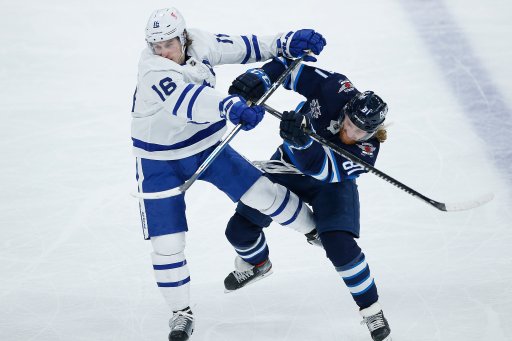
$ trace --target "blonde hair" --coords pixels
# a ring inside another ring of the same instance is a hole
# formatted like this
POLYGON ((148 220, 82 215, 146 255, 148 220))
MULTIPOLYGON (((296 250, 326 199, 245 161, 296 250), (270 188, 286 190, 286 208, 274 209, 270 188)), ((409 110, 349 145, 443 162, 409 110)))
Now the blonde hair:
POLYGON ((379 127, 377 131, 376 131, 374 136, 377 138, 380 143, 384 143, 387 139, 387 130, 385 126, 380 126, 382 127, 379 127))

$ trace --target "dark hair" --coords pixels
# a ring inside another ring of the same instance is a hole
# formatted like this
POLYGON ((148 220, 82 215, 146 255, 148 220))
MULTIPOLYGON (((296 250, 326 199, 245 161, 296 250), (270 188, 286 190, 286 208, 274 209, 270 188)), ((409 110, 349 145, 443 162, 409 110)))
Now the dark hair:
POLYGON ((186 29, 184 31, 185 43, 184 45, 185 49, 189 47, 192 43, 193 41, 190 37, 186 29))

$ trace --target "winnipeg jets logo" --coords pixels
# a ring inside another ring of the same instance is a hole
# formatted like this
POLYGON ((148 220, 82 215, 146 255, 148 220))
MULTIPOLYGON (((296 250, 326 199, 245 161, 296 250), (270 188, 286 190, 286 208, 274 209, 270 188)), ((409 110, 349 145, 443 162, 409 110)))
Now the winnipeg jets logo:
POLYGON ((160 26, 159 22, 158 21, 154 21, 153 26, 153 28, 159 28, 160 26))
POLYGON ((321 111, 320 109, 321 107, 317 99, 313 99, 310 104, 311 116, 316 119, 321 115, 321 111))
POLYGON ((373 154, 376 149, 371 143, 365 142, 363 143, 357 144, 357 145, 361 150, 363 155, 372 156, 373 156, 373 154))
POLYGON ((338 121, 332 120, 331 119, 329 127, 325 128, 329 131, 334 135, 338 133, 340 130, 340 126, 338 121))
POLYGON ((338 93, 345 92, 349 92, 355 90, 355 89, 350 81, 346 80, 347 81, 340 80, 339 82, 341 86, 339 90, 338 89, 338 93))

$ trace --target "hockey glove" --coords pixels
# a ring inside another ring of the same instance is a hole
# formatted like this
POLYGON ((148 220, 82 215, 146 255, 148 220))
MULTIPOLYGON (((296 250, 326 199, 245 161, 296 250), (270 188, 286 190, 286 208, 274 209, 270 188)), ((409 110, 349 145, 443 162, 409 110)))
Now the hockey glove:
POLYGON ((259 106, 255 106, 249 107, 241 97, 235 96, 229 96, 219 103, 219 107, 222 117, 227 118, 235 125, 241 124, 241 129, 248 131, 254 128, 262 119, 264 115, 264 111, 263 107, 259 106))
POLYGON ((271 81, 265 72, 261 69, 250 69, 237 77, 232 83, 228 91, 232 95, 238 95, 250 101, 255 102, 260 99, 265 92, 269 89, 271 85, 271 81))
POLYGON ((280 136, 287 142, 291 144, 296 147, 302 147, 308 144, 312 139, 303 131, 303 127, 306 128, 310 128, 311 126, 309 121, 307 117, 300 113, 296 113, 294 110, 289 112, 285 111, 282 116, 280 126, 280 136))
MULTIPOLYGON (((320 34, 311 29, 302 29, 295 32, 291 31, 282 35, 277 41, 278 51, 285 57, 290 58, 294 57, 297 58, 302 56, 308 49, 316 55, 320 54, 326 44, 325 38, 320 34)), ((304 58, 304 61, 317 61, 315 57, 309 55, 304 58)))

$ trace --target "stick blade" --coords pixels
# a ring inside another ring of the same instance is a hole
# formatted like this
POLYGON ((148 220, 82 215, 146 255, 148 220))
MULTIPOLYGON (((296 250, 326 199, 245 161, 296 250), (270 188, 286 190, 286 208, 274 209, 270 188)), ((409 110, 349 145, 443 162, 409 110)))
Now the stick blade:
POLYGON ((489 202, 494 199, 494 194, 492 193, 488 193, 472 200, 464 202, 456 203, 448 203, 444 204, 443 203, 444 207, 439 207, 441 210, 449 212, 458 211, 463 211, 473 209, 481 206, 489 202))
POLYGON ((173 188, 168 190, 157 192, 148 192, 144 193, 138 192, 132 192, 131 195, 136 198, 150 200, 160 199, 167 198, 179 195, 183 193, 182 189, 179 187, 175 188, 173 188))

